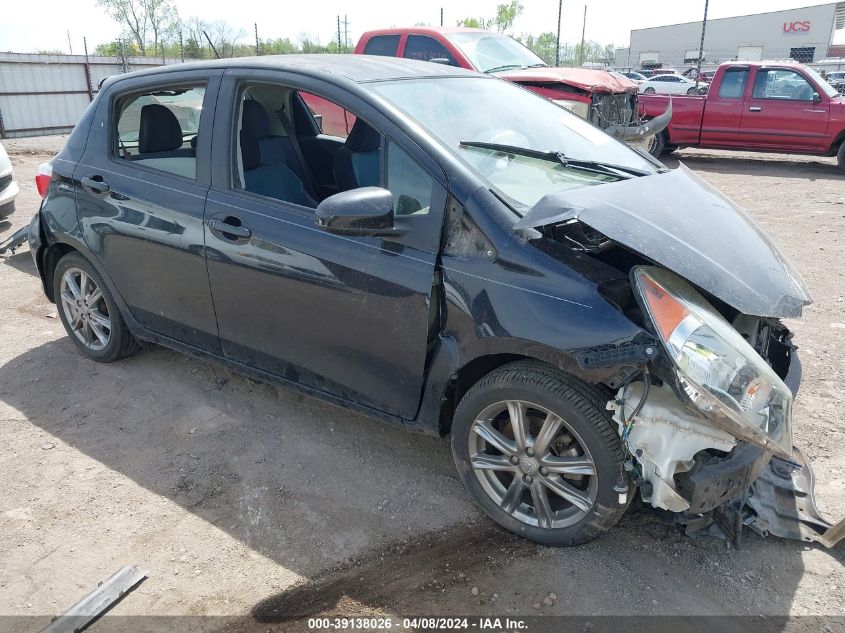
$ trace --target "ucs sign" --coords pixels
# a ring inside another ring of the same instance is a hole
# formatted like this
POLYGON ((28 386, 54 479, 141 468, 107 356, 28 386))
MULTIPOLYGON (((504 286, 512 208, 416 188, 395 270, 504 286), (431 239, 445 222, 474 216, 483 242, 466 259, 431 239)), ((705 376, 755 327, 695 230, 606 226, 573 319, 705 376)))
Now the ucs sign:
POLYGON ((787 33, 791 33, 806 32, 810 31, 811 23, 810 21, 796 21, 792 22, 785 22, 783 26, 783 31, 787 33))

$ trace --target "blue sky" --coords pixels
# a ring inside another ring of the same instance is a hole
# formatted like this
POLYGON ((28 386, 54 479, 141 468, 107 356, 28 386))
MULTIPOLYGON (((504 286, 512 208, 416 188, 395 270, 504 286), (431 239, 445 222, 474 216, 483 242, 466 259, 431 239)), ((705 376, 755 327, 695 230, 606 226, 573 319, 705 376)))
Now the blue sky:
MULTIPOLYGON (((246 42, 251 42, 253 23, 257 21, 261 37, 289 37, 295 40, 304 33, 325 43, 336 36, 336 16, 346 14, 350 23, 350 38, 354 43, 362 31, 375 28, 409 25, 419 22, 439 24, 441 6, 445 7, 445 23, 452 26, 459 18, 494 15, 496 4, 504 0, 416 0, 412 2, 388 1, 323 0, 312 5, 268 0, 175 0, 182 17, 195 15, 207 20, 223 19, 247 32, 246 42), (291 13, 290 6, 309 7, 291 13)), ((6 0, 4 18, 0 28, 0 51, 33 52, 40 49, 68 49, 68 30, 74 53, 82 53, 82 37, 87 36, 90 50, 98 43, 112 40, 119 35, 119 29, 96 5, 95 0, 39 0, 36 12, 21 0, 6 0)), ((606 44, 627 45, 630 29, 699 20, 703 14, 704 0, 588 0, 586 38, 606 44)), ((814 5, 822 2, 794 0, 710 0, 709 17, 716 18, 814 5)), ((558 0, 521 0, 525 10, 513 27, 515 33, 537 33, 556 30, 558 0)), ((564 0, 562 41, 573 42, 580 40, 584 1, 564 0)), ((840 31, 837 40, 845 34, 840 31)))

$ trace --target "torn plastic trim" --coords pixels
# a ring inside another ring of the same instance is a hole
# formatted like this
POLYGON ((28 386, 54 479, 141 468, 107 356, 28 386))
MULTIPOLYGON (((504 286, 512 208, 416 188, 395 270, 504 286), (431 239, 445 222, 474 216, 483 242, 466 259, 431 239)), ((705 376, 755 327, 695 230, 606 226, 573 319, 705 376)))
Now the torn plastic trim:
POLYGON ((544 196, 512 227, 516 230, 578 220, 623 246, 667 268, 744 314, 778 318, 800 316, 804 306, 812 302, 809 292, 800 277, 765 233, 744 210, 682 165, 677 169, 651 175, 562 191, 544 196))
POLYGON ((821 515, 817 507, 815 493, 815 477, 809 462, 796 446, 791 461, 775 456, 751 487, 751 494, 746 503, 756 513, 747 525, 763 536, 772 535, 785 538, 819 543, 831 549, 845 538, 845 518, 834 525, 821 515))
POLYGON ((603 128, 605 132, 618 140, 626 142, 640 142, 663 131, 670 123, 672 116, 672 105, 670 100, 668 108, 663 114, 653 118, 641 125, 626 126, 624 125, 613 125, 603 128))

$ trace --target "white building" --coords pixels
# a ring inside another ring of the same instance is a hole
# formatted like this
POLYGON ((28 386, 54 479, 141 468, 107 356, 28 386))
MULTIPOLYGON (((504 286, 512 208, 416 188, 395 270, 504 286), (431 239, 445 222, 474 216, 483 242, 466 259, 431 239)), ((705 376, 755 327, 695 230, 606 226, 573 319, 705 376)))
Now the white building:
MULTIPOLYGON (((702 63, 711 65, 733 60, 794 59, 807 63, 830 57, 844 55, 834 43, 845 39, 845 1, 806 7, 744 16, 707 20, 702 63)), ((616 66, 622 68, 688 67, 697 63, 702 30, 702 21, 632 30, 629 48, 616 50, 616 66)))

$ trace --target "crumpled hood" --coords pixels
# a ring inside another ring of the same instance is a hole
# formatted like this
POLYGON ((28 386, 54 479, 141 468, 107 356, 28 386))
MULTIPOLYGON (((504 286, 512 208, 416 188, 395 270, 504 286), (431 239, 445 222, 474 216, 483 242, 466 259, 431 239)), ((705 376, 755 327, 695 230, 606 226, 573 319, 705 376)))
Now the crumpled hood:
POLYGON ((681 165, 678 169, 659 174, 546 195, 515 225, 515 229, 548 225, 576 219, 632 250, 675 272, 745 314, 780 318, 800 316, 803 306, 812 302, 809 292, 801 279, 767 236, 749 215, 724 195, 681 165))
POLYGON ((512 70, 496 73, 496 76, 518 83, 565 83, 581 89, 593 92, 608 92, 612 93, 631 92, 637 92, 638 85, 624 77, 615 75, 603 70, 572 68, 528 68, 520 70, 512 70))

